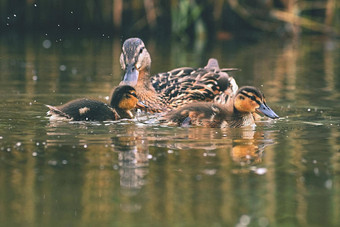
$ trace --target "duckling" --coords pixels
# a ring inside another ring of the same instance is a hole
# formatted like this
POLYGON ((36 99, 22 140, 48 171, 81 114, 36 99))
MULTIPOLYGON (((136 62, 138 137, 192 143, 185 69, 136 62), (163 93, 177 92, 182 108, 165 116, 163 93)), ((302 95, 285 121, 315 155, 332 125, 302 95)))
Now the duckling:
POLYGON ((166 114, 161 118, 161 122, 167 122, 168 125, 182 126, 193 125, 198 126, 230 128, 236 128, 256 125, 255 124, 254 113, 261 113, 270 118, 275 119, 280 117, 266 104, 264 96, 260 90, 254 87, 248 86, 244 86, 239 89, 236 94, 229 97, 225 104, 202 102, 191 103, 166 114))
POLYGON ((109 105, 103 102, 95 100, 83 98, 74 100, 60 106, 54 106, 46 105, 49 109, 48 115, 52 115, 52 119, 66 119, 74 121, 97 121, 116 120, 124 118, 134 118, 131 110, 140 105, 144 108, 145 106, 138 102, 136 91, 133 87, 126 85, 121 86, 117 86, 112 93, 109 105))
POLYGON ((223 94, 229 87, 234 94, 237 91, 238 87, 233 77, 230 77, 227 72, 234 71, 238 69, 230 68, 220 69, 216 59, 209 59, 207 66, 196 69, 188 67, 177 68, 168 72, 156 74, 150 78, 151 58, 142 40, 138 38, 130 38, 123 43, 122 52, 120 58, 120 63, 122 68, 125 72, 122 82, 119 84, 127 84, 135 87, 137 91, 137 95, 140 100, 148 106, 148 111, 153 112, 161 112, 177 108, 187 103, 195 101, 213 101, 218 96, 223 94))

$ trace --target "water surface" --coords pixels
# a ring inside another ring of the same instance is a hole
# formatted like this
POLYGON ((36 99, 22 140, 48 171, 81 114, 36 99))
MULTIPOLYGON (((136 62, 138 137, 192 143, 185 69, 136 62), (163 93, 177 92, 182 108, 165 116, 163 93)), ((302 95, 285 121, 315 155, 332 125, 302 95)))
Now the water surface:
POLYGON ((221 41, 213 43, 197 42, 187 46, 179 42, 165 43, 153 40, 144 40, 152 58, 152 72, 160 72, 183 66, 201 67, 205 65, 209 57, 218 58, 221 67, 238 67, 243 70, 233 74, 239 85, 253 85, 261 88, 270 107, 282 117, 277 121, 260 121, 255 130, 245 129, 212 129, 195 127, 183 128, 161 126, 154 121, 155 116, 112 122, 73 123, 61 122, 50 122, 46 115, 47 109, 44 104, 57 105, 79 97, 90 97, 105 101, 112 88, 119 83, 122 74, 119 64, 121 40, 106 38, 85 38, 73 37, 66 39, 35 37, 0 37, 0 202, 0 223, 4 226, 238 226, 337 226, 340 220, 340 110, 339 41, 316 37, 308 37, 293 41, 267 39, 259 42, 221 41))

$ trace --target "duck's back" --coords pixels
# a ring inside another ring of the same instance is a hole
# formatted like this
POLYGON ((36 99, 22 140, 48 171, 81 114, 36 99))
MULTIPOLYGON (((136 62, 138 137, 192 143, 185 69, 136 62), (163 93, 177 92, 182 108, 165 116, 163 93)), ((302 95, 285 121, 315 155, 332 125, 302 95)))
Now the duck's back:
POLYGON ((151 83, 157 93, 159 93, 170 108, 170 109, 174 109, 194 101, 204 101, 208 102, 213 101, 216 97, 228 92, 236 92, 238 87, 234 79, 228 75, 227 71, 234 71, 237 69, 220 69, 216 59, 210 59, 206 67, 195 69, 187 67, 179 68, 166 73, 161 73, 157 74, 151 78, 151 83))
POLYGON ((113 120, 117 120, 119 117, 115 110, 110 107, 106 104, 100 101, 88 99, 80 99, 74 100, 63 105, 55 107, 48 106, 52 115, 55 115, 76 121, 98 121, 113 120))
POLYGON ((192 103, 172 111, 166 114, 161 120, 169 125, 183 126, 192 125, 196 126, 217 127, 222 127, 226 123, 225 121, 231 117, 231 113, 223 105, 205 102, 195 102, 197 103, 192 103))

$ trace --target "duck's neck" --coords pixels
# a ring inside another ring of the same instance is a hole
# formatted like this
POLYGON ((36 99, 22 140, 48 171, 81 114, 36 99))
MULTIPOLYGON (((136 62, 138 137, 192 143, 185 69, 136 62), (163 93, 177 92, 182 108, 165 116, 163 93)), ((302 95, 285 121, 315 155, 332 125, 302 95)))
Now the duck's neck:
MULTIPOLYGON (((229 124, 230 124, 230 127, 242 127, 254 125, 255 122, 252 113, 248 112, 241 112, 236 109, 233 102, 233 105, 231 106, 232 110, 232 114, 231 119, 232 119, 229 124)), ((229 107, 230 109, 230 106, 229 107)))
POLYGON ((139 71, 139 76, 137 84, 136 84, 135 88, 137 92, 138 99, 143 102, 147 107, 148 105, 147 111, 150 112, 159 112, 163 111, 167 108, 165 104, 160 96, 155 90, 150 81, 149 75, 150 76, 149 70, 139 71))
POLYGON ((137 90, 138 88, 147 89, 154 88, 151 85, 149 78, 150 76, 150 72, 148 68, 146 68, 144 69, 139 72, 138 79, 136 86, 137 90))

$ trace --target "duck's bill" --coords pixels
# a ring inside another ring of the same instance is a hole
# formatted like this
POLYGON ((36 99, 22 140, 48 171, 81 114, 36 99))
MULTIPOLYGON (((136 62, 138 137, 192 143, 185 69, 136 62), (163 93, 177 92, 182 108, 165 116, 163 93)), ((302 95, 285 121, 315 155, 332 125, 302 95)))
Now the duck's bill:
POLYGON ((275 119, 280 117, 269 107, 264 103, 263 102, 257 110, 257 112, 261 113, 270 118, 275 119))
POLYGON ((127 68, 123 79, 120 84, 121 85, 126 85, 135 86, 137 83, 139 74, 138 70, 135 69, 134 66, 127 66, 127 68))
POLYGON ((136 105, 136 108, 144 109, 149 107, 143 103, 144 102, 138 101, 136 105))

